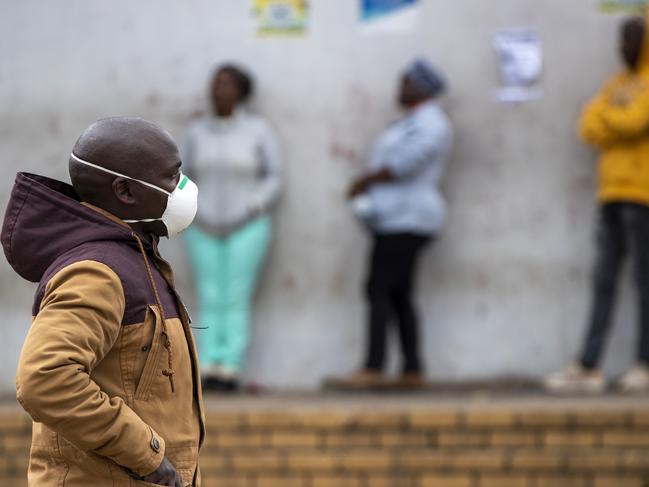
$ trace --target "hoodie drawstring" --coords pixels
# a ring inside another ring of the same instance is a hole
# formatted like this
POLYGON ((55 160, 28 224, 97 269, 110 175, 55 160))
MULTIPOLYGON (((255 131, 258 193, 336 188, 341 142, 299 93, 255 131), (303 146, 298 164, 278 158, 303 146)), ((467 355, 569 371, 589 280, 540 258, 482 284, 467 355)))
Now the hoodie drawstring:
POLYGON ((162 324, 162 333, 164 341, 164 348, 166 349, 168 358, 168 368, 162 370, 162 374, 169 378, 172 393, 175 393, 175 388, 173 362, 173 357, 172 348, 167 329, 165 313, 159 295, 145 250, 141 240, 136 233, 132 233, 132 235, 136 241, 144 261, 148 277, 150 283, 158 306, 161 314, 162 324))

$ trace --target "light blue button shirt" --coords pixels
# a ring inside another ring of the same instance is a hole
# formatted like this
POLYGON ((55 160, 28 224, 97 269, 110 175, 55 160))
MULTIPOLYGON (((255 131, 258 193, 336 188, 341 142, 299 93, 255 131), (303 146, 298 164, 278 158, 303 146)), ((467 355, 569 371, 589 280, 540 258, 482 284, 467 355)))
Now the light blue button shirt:
POLYGON ((371 200, 371 212, 366 222, 376 233, 409 233, 432 235, 439 232, 446 218, 446 203, 439 189, 439 183, 445 171, 452 144, 452 128, 448 117, 436 102, 430 101, 415 109, 406 116, 390 126, 377 141, 373 149, 368 168, 373 171, 388 167, 398 177, 393 181, 372 186, 368 194, 371 200))

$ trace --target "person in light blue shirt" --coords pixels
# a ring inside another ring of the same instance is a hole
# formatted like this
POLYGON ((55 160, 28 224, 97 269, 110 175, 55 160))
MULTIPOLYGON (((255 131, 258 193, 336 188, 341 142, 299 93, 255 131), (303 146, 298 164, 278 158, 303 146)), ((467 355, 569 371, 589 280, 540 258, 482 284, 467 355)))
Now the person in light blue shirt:
POLYGON ((406 388, 423 386, 422 369, 418 344, 418 322, 412 299, 415 268, 420 251, 440 232, 446 217, 446 204, 439 188, 452 145, 452 129, 450 121, 436 100, 444 92, 446 84, 440 72, 423 59, 415 60, 402 75, 399 101, 406 111, 405 116, 390 126, 377 141, 372 152, 367 171, 352 183, 349 194, 354 212, 371 231, 374 242, 370 261, 367 294, 369 307, 367 359, 364 368, 350 377, 338 380, 337 385, 352 388, 381 387, 389 384, 383 373, 385 358, 387 327, 391 318, 395 317, 399 327, 404 362, 401 376, 396 385, 406 388))

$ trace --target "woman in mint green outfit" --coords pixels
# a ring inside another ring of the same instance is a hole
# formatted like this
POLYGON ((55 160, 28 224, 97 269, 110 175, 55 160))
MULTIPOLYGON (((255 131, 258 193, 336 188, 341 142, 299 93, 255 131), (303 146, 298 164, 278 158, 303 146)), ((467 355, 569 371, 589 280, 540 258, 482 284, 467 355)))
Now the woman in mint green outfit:
POLYGON ((183 149, 183 168, 200 187, 198 212, 195 224, 186 231, 185 236, 196 282, 200 315, 199 325, 206 328, 198 332, 199 354, 204 388, 208 390, 231 391, 238 389, 238 379, 249 338, 250 309, 259 274, 271 239, 271 220, 269 215, 280 194, 282 183, 281 157, 277 139, 267 122, 259 116, 248 113, 243 106, 252 94, 252 79, 237 66, 227 65, 218 69, 209 86, 213 113, 197 121, 189 128, 183 149))

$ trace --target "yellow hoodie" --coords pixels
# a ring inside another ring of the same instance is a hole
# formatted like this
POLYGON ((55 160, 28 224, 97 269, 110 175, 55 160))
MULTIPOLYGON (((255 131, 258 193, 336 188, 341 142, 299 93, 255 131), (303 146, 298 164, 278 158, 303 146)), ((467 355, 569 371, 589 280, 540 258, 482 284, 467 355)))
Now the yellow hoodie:
POLYGON ((608 81, 600 92, 585 108, 579 124, 580 135, 585 141, 601 150, 598 172, 598 198, 602 203, 615 202, 630 202, 649 205, 649 21, 639 64, 637 71, 627 70, 618 74, 608 81))

